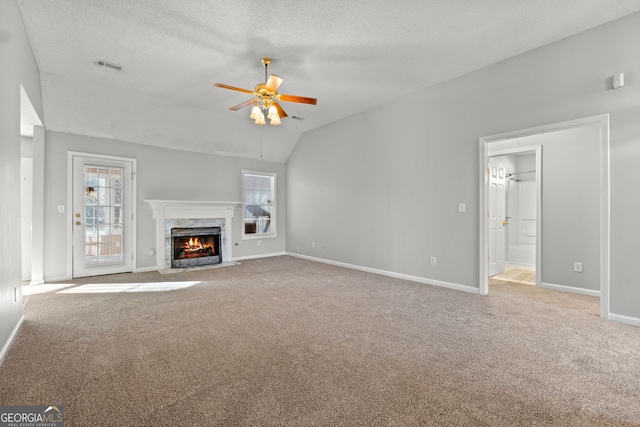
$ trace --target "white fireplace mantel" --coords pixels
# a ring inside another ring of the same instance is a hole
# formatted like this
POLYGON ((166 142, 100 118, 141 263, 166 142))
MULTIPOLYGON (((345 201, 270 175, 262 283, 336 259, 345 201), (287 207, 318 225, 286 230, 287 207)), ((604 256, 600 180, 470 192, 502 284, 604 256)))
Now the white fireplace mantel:
POLYGON ((158 220, 158 214, 163 214, 165 219, 176 218, 224 218, 229 212, 232 218, 236 207, 240 205, 240 202, 224 202, 202 201, 163 200, 152 200, 148 199, 144 201, 149 204, 153 211, 153 217, 158 220), (222 216, 211 216, 212 213, 222 216))
POLYGON ((151 206, 153 213, 153 217, 156 221, 156 264, 159 269, 163 269, 165 261, 165 220, 170 219, 213 218, 218 218, 225 219, 226 229, 226 252, 223 256, 223 261, 232 261, 232 220, 235 209, 242 203, 238 202, 191 201, 175 200, 158 200, 148 199, 144 201, 151 206))

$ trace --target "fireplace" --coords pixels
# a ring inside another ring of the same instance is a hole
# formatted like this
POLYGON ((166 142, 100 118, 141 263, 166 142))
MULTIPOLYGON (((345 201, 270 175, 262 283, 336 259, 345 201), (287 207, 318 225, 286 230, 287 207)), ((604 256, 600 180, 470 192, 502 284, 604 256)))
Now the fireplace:
POLYGON ((188 228, 171 228, 171 268, 182 268, 217 264, 222 262, 221 239, 221 227, 192 227, 188 228))
POLYGON ((233 236, 232 220, 234 216, 234 211, 242 204, 238 202, 194 201, 172 200, 165 200, 145 199, 151 208, 156 224, 156 266, 160 272, 170 271, 172 267, 172 248, 173 240, 171 234, 171 228, 189 228, 220 227, 220 245, 216 250, 219 255, 221 263, 231 262, 233 258, 232 248, 233 236))

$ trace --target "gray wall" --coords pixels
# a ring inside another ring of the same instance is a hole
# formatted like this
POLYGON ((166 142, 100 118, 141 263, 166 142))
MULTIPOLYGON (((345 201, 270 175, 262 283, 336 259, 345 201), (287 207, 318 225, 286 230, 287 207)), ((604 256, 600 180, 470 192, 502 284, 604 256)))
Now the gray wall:
POLYGON ((542 165, 542 282, 554 285, 568 286, 600 291, 600 196, 599 129, 591 126, 562 132, 556 136, 562 140, 543 143, 542 165), (583 273, 573 272, 573 261, 583 262, 583 273))
POLYGON ((278 215, 277 238, 264 238, 260 247, 255 240, 242 241, 241 236, 242 213, 240 208, 236 209, 233 224, 233 254, 234 258, 285 252, 286 182, 285 164, 281 164, 243 158, 236 158, 168 149, 114 140, 47 131, 46 136, 47 145, 45 165, 45 279, 49 281, 68 279, 67 239, 68 206, 64 214, 57 213, 57 205, 67 205, 67 152, 72 151, 135 158, 137 162, 137 269, 143 269, 155 266, 155 256, 147 256, 147 249, 156 249, 155 234, 155 221, 152 217, 152 211, 145 199, 241 202, 241 170, 246 169, 277 173, 277 209, 278 215))
POLYGON ((478 187, 478 137, 608 113, 611 120, 611 309, 616 314, 640 318, 640 287, 636 283, 635 265, 640 257, 636 236, 640 235, 640 203, 636 190, 640 177, 640 86, 637 82, 640 59, 637 50, 640 13, 627 17, 413 94, 358 115, 304 134, 287 162, 288 198, 287 250, 311 256, 474 287, 478 288, 478 187), (623 89, 611 90, 611 75, 625 71, 627 84, 623 89), (467 214, 456 213, 457 202, 467 202, 467 214), (428 256, 438 256, 438 265, 429 266, 428 256), (311 248, 310 241, 316 241, 316 249, 311 248))
POLYGON ((21 276, 20 179, 20 83, 24 87, 32 102, 37 113, 42 117, 42 106, 39 73, 23 24, 22 19, 15 1, 0 1, 0 73, 0 237, 0 318, 0 356, 22 315, 21 276), (17 287, 17 302, 14 296, 14 291, 17 287))

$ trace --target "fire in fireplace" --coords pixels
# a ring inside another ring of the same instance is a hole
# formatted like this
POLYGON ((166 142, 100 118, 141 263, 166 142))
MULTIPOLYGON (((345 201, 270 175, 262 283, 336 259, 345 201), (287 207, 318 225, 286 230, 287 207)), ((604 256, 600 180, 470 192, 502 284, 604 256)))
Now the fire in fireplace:
POLYGON ((222 262, 220 237, 221 233, 221 227, 204 227, 200 228, 171 228, 171 267, 176 267, 181 268, 216 264, 222 262))
POLYGON ((214 245, 209 243, 203 237, 203 243, 201 242, 199 237, 189 237, 187 242, 187 238, 178 238, 179 242, 176 248, 176 253, 175 257, 178 259, 203 257, 208 256, 213 256, 214 245))

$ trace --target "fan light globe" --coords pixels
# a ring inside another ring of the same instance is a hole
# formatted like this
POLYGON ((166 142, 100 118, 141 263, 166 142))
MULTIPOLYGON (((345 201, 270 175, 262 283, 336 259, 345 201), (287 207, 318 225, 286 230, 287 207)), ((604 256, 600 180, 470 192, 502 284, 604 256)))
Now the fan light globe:
POLYGON ((273 125, 280 125, 281 123, 281 122, 280 118, 276 116, 277 117, 271 118, 270 124, 273 125))
POLYGON ((268 112, 267 118, 272 119, 278 118, 279 120, 279 116, 276 107, 272 105, 272 106, 269 107, 268 112))
POLYGON ((261 112, 260 114, 255 120, 255 124, 262 125, 266 124, 266 122, 263 114, 261 112))
POLYGON ((257 105, 255 105, 252 110, 250 117, 252 119, 256 120, 262 113, 260 109, 257 105))

